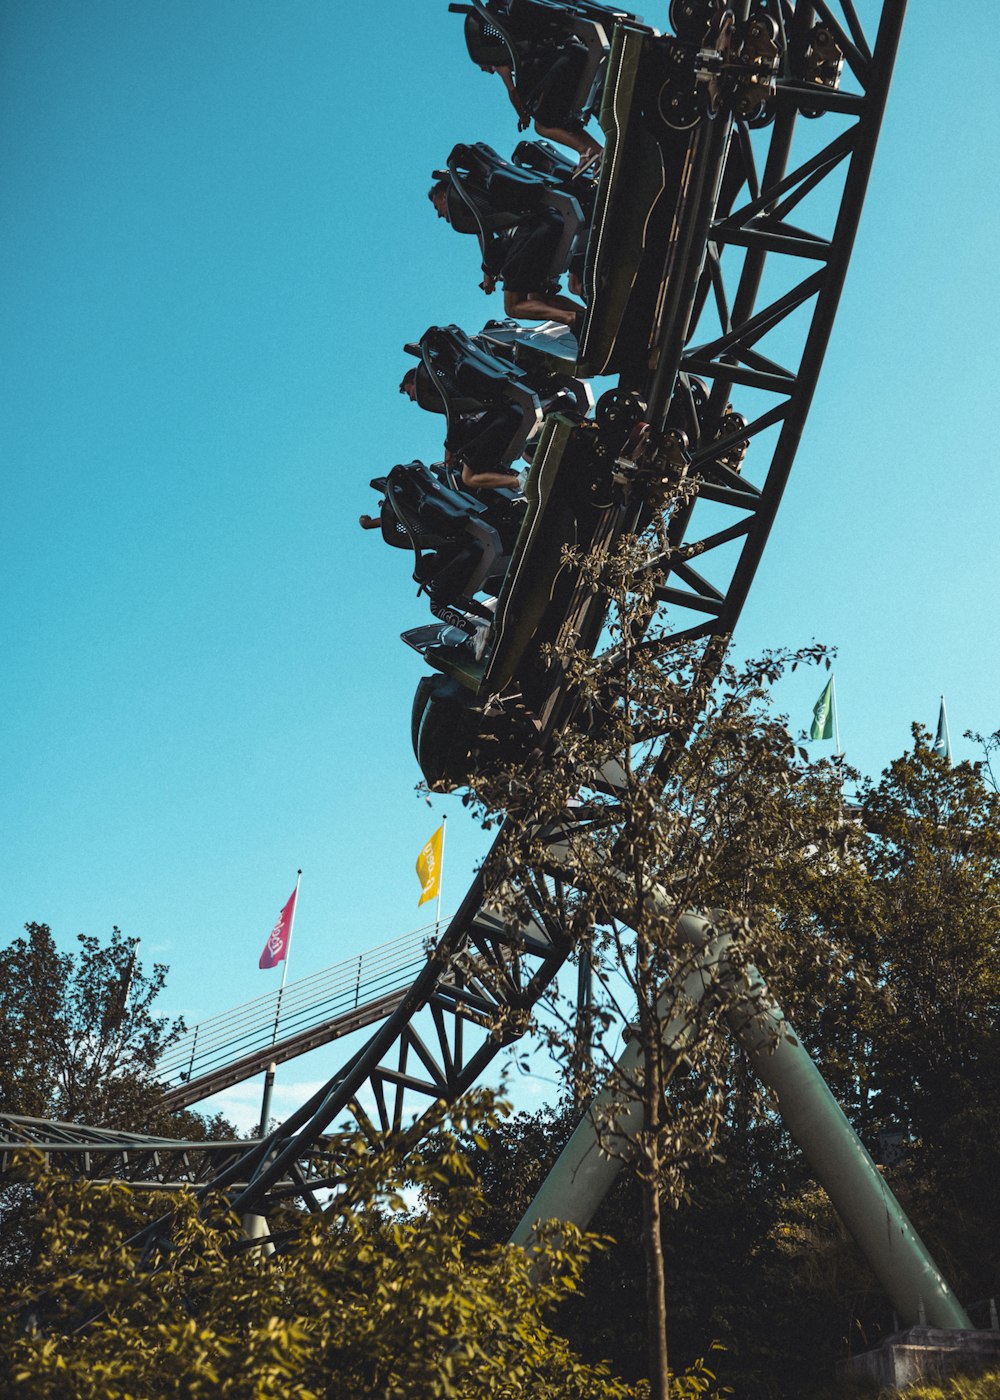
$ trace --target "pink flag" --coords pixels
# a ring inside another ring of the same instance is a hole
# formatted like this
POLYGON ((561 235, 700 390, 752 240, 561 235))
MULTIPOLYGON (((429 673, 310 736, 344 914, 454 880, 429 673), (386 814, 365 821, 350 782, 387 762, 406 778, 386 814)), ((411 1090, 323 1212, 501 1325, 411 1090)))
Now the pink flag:
POLYGON ((286 958, 289 944, 297 893, 297 886, 283 908, 270 934, 259 960, 259 969, 268 969, 275 966, 286 958))

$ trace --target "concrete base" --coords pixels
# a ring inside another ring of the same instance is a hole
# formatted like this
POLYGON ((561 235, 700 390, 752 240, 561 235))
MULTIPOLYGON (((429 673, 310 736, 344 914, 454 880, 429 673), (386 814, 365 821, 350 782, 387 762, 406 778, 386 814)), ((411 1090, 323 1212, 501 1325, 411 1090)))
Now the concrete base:
POLYGON ((838 1378, 880 1387, 902 1387, 924 1378, 946 1376, 957 1372, 974 1375, 994 1368, 1000 1370, 1000 1331, 965 1331, 924 1327, 913 1327, 884 1339, 877 1347, 838 1363, 838 1378))

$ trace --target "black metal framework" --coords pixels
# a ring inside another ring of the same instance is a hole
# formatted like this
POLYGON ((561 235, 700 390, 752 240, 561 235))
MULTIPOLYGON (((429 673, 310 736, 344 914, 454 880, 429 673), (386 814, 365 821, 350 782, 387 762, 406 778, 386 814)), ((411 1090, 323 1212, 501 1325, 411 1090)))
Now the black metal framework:
POLYGON ((7 1184, 23 1177, 23 1158, 26 1153, 39 1154, 59 1170, 94 1181, 128 1180, 134 1187, 167 1190, 202 1185, 224 1166, 242 1157, 248 1144, 240 1140, 209 1142, 186 1141, 23 1116, 0 1114, 0 1182, 7 1184))
POLYGON ((696 501, 672 525, 669 556, 655 561, 671 576, 658 593, 669 632, 679 641, 711 643, 732 633, 755 575, 795 456, 831 332, 861 212, 901 30, 905 0, 885 0, 874 45, 869 45, 850 0, 835 6, 819 0, 817 4, 779 7, 791 46, 798 30, 804 39, 815 11, 844 54, 849 79, 840 90, 814 89, 781 75, 777 82, 775 122, 762 161, 747 123, 737 122, 735 133, 748 175, 742 198, 726 217, 710 224, 706 262, 708 293, 697 323, 689 328, 677 367, 709 385, 708 440, 693 453, 688 470, 700 482, 696 501), (724 432, 725 408, 734 389, 757 407, 748 421, 724 432), (743 443, 749 444, 745 467, 738 473, 717 460, 743 443), (816 124, 801 121, 802 109, 831 119, 816 124), (776 434, 769 456, 760 450, 770 429, 776 434), (830 124, 839 128, 823 142, 817 139, 830 124))
MULTIPOLYGON (((671 526, 669 553, 649 561, 669 574, 658 595, 667 632, 675 641, 702 644, 707 667, 735 625, 757 569, 795 455, 831 331, 861 211, 901 28, 906 0, 882 0, 876 36, 870 43, 850 0, 775 1, 767 6, 783 33, 785 60, 777 81, 772 124, 764 126, 737 119, 731 133, 741 152, 746 182, 724 218, 707 219, 707 252, 694 245, 679 281, 688 291, 662 318, 661 356, 650 395, 665 415, 680 373, 704 379, 708 394, 708 429, 687 464, 688 481, 697 483, 697 495, 671 526), (845 56, 845 83, 837 91, 793 77, 788 48, 807 42, 817 16, 845 56), (721 459, 747 442, 750 450, 740 470, 721 459), (734 389, 746 421, 733 423, 726 411, 734 389)), ((490 914, 482 877, 477 875, 452 923, 393 1012, 326 1085, 274 1132, 214 1174, 210 1188, 225 1191, 238 1212, 261 1212, 269 1201, 299 1195, 315 1208, 317 1189, 336 1184, 336 1170, 297 1182, 292 1171, 335 1124, 349 1117, 374 1144, 438 1100, 452 1101, 476 1082, 503 1045, 516 1039, 522 1022, 573 951, 565 932, 539 923, 512 929, 490 914), (490 1031, 502 1011, 500 1034, 490 1031)), ((163 1222, 157 1222, 140 1238, 151 1251, 163 1222)))
MULTIPOLYGON (((237 1213, 260 1212, 265 1201, 304 1194, 289 1177, 292 1167, 345 1116, 376 1146, 382 1136, 408 1125, 417 1104, 424 1110, 441 1100, 451 1102, 474 1085, 498 1052, 519 1035, 518 1012, 528 1013, 558 972, 572 949, 569 940, 557 929, 536 924, 513 929, 485 908, 482 876, 478 876, 421 973, 392 1014, 340 1071, 270 1136, 251 1146, 241 1159, 222 1168, 211 1181, 212 1191, 225 1191, 237 1213), (491 1029, 503 1011, 506 1029, 499 1037, 491 1029)), ((335 1185, 340 1176, 335 1164, 327 1177, 314 1176, 307 1182, 312 1192, 335 1185)))
MULTIPOLYGON (((723 429, 731 390, 760 403, 756 413, 693 452, 687 472, 699 482, 697 497, 673 525, 670 556, 650 562, 668 569, 669 579, 658 591, 667 630, 677 641, 704 643, 707 664, 738 619, 774 519, 808 412, 837 309, 872 164, 902 23, 906 0, 884 0, 874 43, 869 43, 850 0, 775 6, 788 42, 802 42, 819 16, 844 54, 848 77, 840 91, 806 85, 791 77, 785 42, 785 70, 778 76, 773 124, 757 129, 737 120, 732 139, 739 144, 748 178, 727 217, 710 221, 704 269, 671 376, 683 371, 707 382, 710 422, 723 429), (719 460, 744 441, 751 445, 740 473, 719 460), (770 429, 777 435, 768 458, 758 450, 770 429), (702 527, 702 518, 721 512, 725 518, 702 527), (802 121, 803 110, 824 120, 802 121)), ((374 1144, 381 1133, 399 1129, 429 1102, 454 1099, 474 1084, 503 1045, 516 1038, 518 1020, 542 995, 573 949, 558 928, 510 929, 484 909, 487 895, 478 876, 423 972, 391 1016, 327 1085, 252 1153, 216 1180, 217 1187, 249 1179, 233 1203, 241 1211, 253 1210, 304 1145, 349 1113, 374 1144), (503 1009, 503 1035, 493 1037, 488 1028, 503 1009)), ((667 316, 662 336, 678 334, 667 316)))

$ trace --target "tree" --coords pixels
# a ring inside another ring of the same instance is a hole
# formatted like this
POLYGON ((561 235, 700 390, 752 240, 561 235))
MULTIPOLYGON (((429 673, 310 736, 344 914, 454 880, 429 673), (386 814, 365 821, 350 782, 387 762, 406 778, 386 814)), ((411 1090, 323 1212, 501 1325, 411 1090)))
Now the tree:
POLYGON ((865 822, 872 830, 866 858, 874 889, 870 955, 895 1002, 894 1034, 871 1046, 878 1089, 871 1104, 872 1121, 880 1128, 903 1127, 923 1142, 939 1142, 952 1135, 954 1119, 966 1106, 970 1085, 980 1094, 992 1080, 988 1071, 996 1065, 1000 1008, 1000 797, 988 788, 977 765, 950 763, 930 747, 930 734, 914 724, 914 748, 892 762, 879 781, 866 786, 862 800, 865 822))
MULTIPOLYGON (((861 812, 847 810, 846 842, 761 864, 745 894, 754 925, 772 929, 755 955, 763 964, 772 943, 803 954, 768 972, 841 1101, 955 1289, 981 1325, 988 1324, 988 1299, 1000 1295, 1000 1267, 990 1243, 1000 1232, 995 1180, 1000 1166, 1000 896, 997 859, 998 797, 984 768, 947 764, 917 728, 912 748, 891 763, 879 780, 863 783, 861 812), (842 978, 831 983, 825 961, 809 951, 828 940, 839 944, 842 978)), ((826 1394, 835 1359, 850 1349, 866 1349, 894 1328, 891 1310, 857 1250, 777 1122, 743 1090, 741 1058, 734 1054, 728 1069, 728 1108, 709 1157, 687 1163, 687 1199, 676 1202, 665 1237, 665 1292, 675 1354, 692 1357, 714 1337, 726 1348, 719 1369, 740 1395, 786 1400, 826 1394)), ((637 1277, 644 1265, 635 1226, 641 1211, 637 1185, 623 1175, 593 1224, 618 1242, 591 1261, 583 1287, 560 1312, 560 1325, 586 1358, 591 1339, 626 1379, 641 1371, 637 1277)), ((500 1125, 498 1152, 510 1181, 480 1225, 488 1237, 506 1238, 571 1131, 569 1117, 545 1115, 500 1125)), ((829 837, 838 837, 839 814, 830 812, 829 837)))
MULTIPOLYGON (((181 1202, 171 1246, 154 1277, 142 1273, 122 1240, 120 1214, 140 1215, 128 1189, 41 1181, 46 1246, 36 1276, 15 1296, 2 1332, 4 1390, 32 1400, 107 1400, 138 1394, 301 1398, 467 1397, 471 1400, 609 1400, 643 1393, 615 1380, 605 1366, 583 1364, 546 1320, 555 1305, 576 1287, 592 1243, 570 1234, 544 1243, 534 1270, 520 1250, 483 1246, 470 1226, 480 1198, 468 1159, 455 1133, 439 1111, 439 1130, 421 1147, 404 1134, 375 1155, 358 1139, 343 1188, 328 1211, 309 1217, 294 1248, 266 1259, 239 1245, 237 1222, 220 1230, 206 1223, 190 1195, 181 1202), (426 1203, 414 1209, 412 1191, 426 1191, 426 1203), (25 1332, 25 1319, 34 1319, 37 1330, 25 1332)), ((451 1123, 474 1135, 497 1119, 488 1095, 453 1109, 451 1123)), ((691 1397, 708 1390, 703 1368, 682 1383, 691 1397)))
MULTIPOLYGON (((610 647, 595 658, 569 643, 552 649, 551 664, 561 669, 576 705, 547 764, 490 771, 473 783, 474 800, 486 824, 506 817, 506 839, 495 847, 486 872, 493 898, 509 921, 534 919, 585 952, 596 972, 599 991, 592 1051, 601 1076, 609 1074, 614 1096, 595 1124, 606 1152, 623 1158, 640 1183, 647 1290, 648 1355, 654 1400, 669 1396, 662 1202, 683 1202, 693 1165, 713 1156, 734 1110, 733 1050, 725 1025, 726 1013, 755 1016, 748 968, 756 963, 791 1011, 814 1008, 820 991, 835 984, 848 964, 837 943, 803 920, 794 930, 773 911, 775 883, 804 884, 850 857, 859 834, 844 818, 839 776, 830 765, 811 765, 768 705, 768 687, 786 667, 823 658, 823 648, 768 655, 742 668, 701 658, 669 641, 650 621, 657 578, 649 539, 626 538, 612 554, 568 557, 584 583, 608 595, 610 647), (638 1060, 635 1070, 615 1069, 616 998, 623 993, 638 1060), (679 933, 678 917, 691 910, 710 911, 709 943, 721 951, 713 966, 703 947, 679 933), (643 1126, 628 1148, 618 1134, 621 1116, 635 1102, 641 1105, 643 1126), (679 1021, 684 1030, 669 1039, 665 1027, 679 1021), (808 984, 799 975, 803 962, 812 970, 808 984)), ((572 1012, 553 998, 535 1024, 575 1077, 584 1072, 572 1012)), ((501 1015, 497 1034, 511 1030, 501 1015)))
MULTIPOLYGON (((239 1134, 220 1114, 208 1119, 194 1112, 170 1112, 163 1104, 156 1063, 183 1028, 183 1022, 156 1015, 154 1004, 164 985, 167 968, 157 963, 147 975, 137 955, 138 941, 114 928, 108 941, 81 934, 77 953, 59 953, 48 924, 29 923, 24 937, 14 939, 3 953, 5 975, 0 984, 0 1030, 5 1052, 0 1059, 0 1112, 187 1139, 234 1138, 239 1134)), ((0 1284, 21 1274, 39 1241, 34 1194, 28 1185, 14 1181, 0 1188, 0 1284)))
POLYGON ((912 1200, 916 1219, 926 1218, 929 1241, 939 1246, 965 1299, 994 1298, 1000 1290, 1000 1261, 982 1244, 1000 1231, 995 1185, 1000 1154, 1000 798, 981 764, 952 764, 932 749, 929 733, 914 724, 912 748, 890 764, 878 781, 867 785, 862 798, 865 821, 872 830, 866 857, 874 891, 868 954, 891 1001, 886 1013, 866 1029, 869 1134, 893 1132, 903 1138, 898 1172, 902 1194, 912 1200))
POLYGON ((153 1014, 153 1005, 163 988, 167 968, 158 963, 147 976, 137 955, 138 939, 125 937, 116 927, 107 943, 81 933, 77 954, 58 952, 49 925, 29 923, 24 937, 15 939, 4 952, 5 976, 0 986, 0 1029, 9 1052, 0 1068, 0 1111, 142 1131, 164 1121, 155 1065, 183 1028, 184 1023, 153 1014))

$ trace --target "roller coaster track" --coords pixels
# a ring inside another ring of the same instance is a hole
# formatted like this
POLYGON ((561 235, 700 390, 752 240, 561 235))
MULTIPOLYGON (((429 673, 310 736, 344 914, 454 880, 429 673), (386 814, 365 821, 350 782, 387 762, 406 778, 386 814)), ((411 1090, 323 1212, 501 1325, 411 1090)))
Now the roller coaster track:
MULTIPOLYGON (((672 527, 670 555, 649 563, 666 568, 671 578, 658 590, 668 632, 679 642, 704 643, 706 658, 717 641, 731 634, 754 577, 790 471, 833 325, 868 183, 905 9, 903 0, 884 0, 873 43, 864 33, 850 1, 840 6, 820 0, 783 9, 789 33, 820 15, 844 52, 848 79, 839 92, 816 92, 779 77, 774 125, 758 131, 736 121, 731 138, 740 143, 748 178, 742 196, 723 219, 696 207, 690 217, 703 222, 704 239, 675 280, 685 291, 666 315, 660 339, 662 374, 654 381, 649 410, 665 413, 680 370, 701 377, 709 386, 710 406, 721 419, 735 385, 759 406, 743 428, 694 452, 687 470, 700 481, 697 497, 672 527), (752 448, 740 474, 719 463, 719 456, 746 439, 752 448), (802 108, 821 114, 819 121, 802 121, 802 108)), ((287 1165, 334 1123, 351 1117, 373 1144, 436 1100, 452 1101, 473 1086, 515 1032, 491 1033, 501 1012, 529 1012, 573 951, 565 932, 541 920, 516 929, 489 912, 488 892, 479 873, 428 961, 389 1017, 335 1075, 267 1139, 218 1175, 213 1186, 230 1192, 238 1211, 256 1210, 266 1195, 294 1194, 277 1184, 287 1165)))
MULTIPOLYGON (((873 37, 863 29, 851 0, 780 1, 768 9, 779 17, 785 52, 820 17, 845 56, 844 82, 838 91, 803 86, 785 65, 778 76, 772 123, 758 127, 722 116, 703 122, 697 145, 700 174, 674 233, 666 298, 660 316, 645 416, 654 428, 663 426, 682 372, 706 381, 709 432, 687 461, 687 480, 696 494, 671 526, 668 553, 649 559, 649 567, 667 575, 657 592, 662 625, 673 640, 701 647, 708 668, 738 620, 777 511, 810 406, 838 305, 864 199, 903 19, 905 0, 882 0, 873 37), (740 147, 744 183, 722 217, 717 211, 718 175, 730 141, 740 147), (749 421, 713 439, 712 424, 721 425, 734 388, 749 421), (744 441, 751 448, 739 470, 719 460, 744 441)), ((271 1201, 298 1196, 315 1209, 318 1189, 336 1184, 336 1169, 313 1171, 305 1191, 294 1171, 335 1125, 351 1120, 374 1146, 439 1100, 453 1101, 477 1082, 574 952, 568 935, 540 914, 521 928, 510 926, 490 911, 489 891, 479 873, 450 923, 385 1020, 320 1089, 276 1130, 231 1161, 220 1162, 210 1184, 240 1213, 262 1212, 271 1201)), ((152 1252, 165 1224, 158 1220, 136 1241, 152 1252)))
POLYGON ((247 1150, 247 1142, 240 1140, 208 1142, 179 1140, 113 1129, 78 1125, 24 1116, 0 1115, 0 1177, 5 1185, 24 1176, 23 1156, 28 1152, 45 1157, 57 1170, 97 1182, 128 1180, 134 1187, 164 1190, 198 1186, 211 1179, 220 1167, 240 1158, 247 1150))
MULTIPOLYGON (((210 1140, 183 1140, 7 1114, 0 1116, 0 1184, 6 1188, 29 1179, 26 1155, 44 1158, 48 1164, 64 1174, 98 1184, 127 1181, 133 1191, 169 1192, 203 1187, 210 1184, 224 1168, 244 1158, 252 1142, 244 1139, 210 1140)), ((315 1204, 313 1182, 329 1181, 335 1163, 340 1160, 340 1141, 336 1135, 315 1141, 298 1159, 290 1163, 285 1176, 276 1182, 283 1196, 290 1191, 315 1204)))

